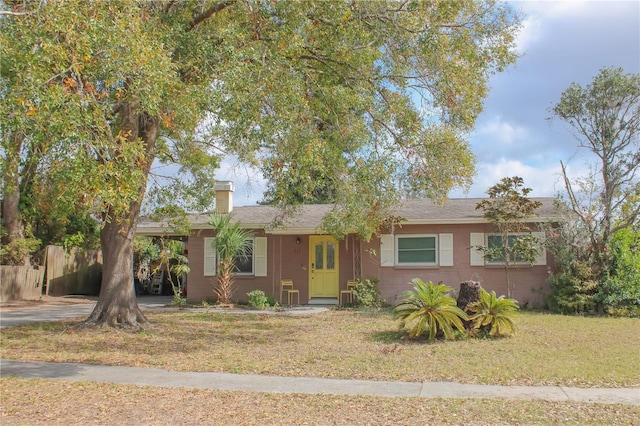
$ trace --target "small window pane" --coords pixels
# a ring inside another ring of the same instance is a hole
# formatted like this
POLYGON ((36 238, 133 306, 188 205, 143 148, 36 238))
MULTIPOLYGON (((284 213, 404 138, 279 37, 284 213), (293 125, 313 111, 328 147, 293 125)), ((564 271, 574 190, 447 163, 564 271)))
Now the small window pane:
POLYGON ((335 269, 335 247, 332 243, 328 242, 327 245, 327 270, 331 270, 335 269))
POLYGON ((398 237, 398 248, 397 252, 399 264, 406 263, 404 264, 436 263, 436 236, 425 236, 423 237, 398 237))
MULTIPOLYGON (((502 235, 489 235, 487 238, 488 249, 496 249, 503 247, 502 235)), ((500 263, 504 262, 505 256, 505 252, 503 249, 501 254, 496 250, 496 252, 493 252, 493 257, 487 261, 490 263, 500 263)), ((519 235, 508 235, 507 239, 509 248, 513 248, 515 242, 519 237, 519 235)), ((511 250, 509 250, 510 254, 510 262, 523 262, 524 260, 519 256, 511 250)))
POLYGON ((315 269, 322 269, 324 268, 323 259, 323 254, 324 252, 322 243, 315 245, 315 269))
POLYGON ((489 235, 487 240, 489 248, 502 247, 502 240, 501 236, 497 235, 489 235))
POLYGON ((249 247, 245 256, 238 256, 235 260, 235 265, 234 272, 237 273, 253 274, 253 238, 247 241, 251 242, 250 243, 249 247))
POLYGON ((409 250, 412 249, 423 249, 427 248, 431 249, 435 249, 435 237, 403 237, 398 239, 398 248, 402 250, 405 249, 409 250))
POLYGON ((398 259, 399 263, 434 263, 436 259, 435 258, 435 251, 423 250, 417 250, 413 251, 403 251, 398 253, 398 259))
POLYGON ((489 235, 487 238, 487 246, 492 251, 487 254, 491 257, 487 259, 487 263, 499 263, 503 262, 504 258, 504 250, 499 250, 503 247, 502 238, 500 235, 489 235))

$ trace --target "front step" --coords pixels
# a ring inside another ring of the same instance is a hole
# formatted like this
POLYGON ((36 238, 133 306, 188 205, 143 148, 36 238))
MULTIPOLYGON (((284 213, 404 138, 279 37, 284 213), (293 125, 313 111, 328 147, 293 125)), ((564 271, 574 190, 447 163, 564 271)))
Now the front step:
POLYGON ((336 298, 321 298, 315 297, 317 298, 312 298, 308 300, 308 305, 338 305, 338 299, 336 298))

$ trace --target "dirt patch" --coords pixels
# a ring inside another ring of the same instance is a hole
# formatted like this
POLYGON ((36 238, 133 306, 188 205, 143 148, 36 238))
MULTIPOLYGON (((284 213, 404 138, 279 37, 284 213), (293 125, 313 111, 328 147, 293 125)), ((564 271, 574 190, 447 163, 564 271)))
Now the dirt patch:
POLYGON ((0 302, 0 309, 3 311, 9 311, 43 307, 44 306, 54 306, 65 305, 80 304, 93 303, 97 301, 97 296, 83 296, 81 295, 56 297, 43 295, 39 299, 33 300, 19 300, 4 302, 0 302))

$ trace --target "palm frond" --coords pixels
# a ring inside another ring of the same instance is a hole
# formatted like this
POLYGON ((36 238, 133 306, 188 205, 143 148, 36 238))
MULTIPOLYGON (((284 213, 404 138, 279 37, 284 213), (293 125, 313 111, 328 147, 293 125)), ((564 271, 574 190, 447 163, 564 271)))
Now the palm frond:
POLYGON ((425 282, 418 278, 411 280, 414 287, 414 291, 406 291, 402 293, 402 298, 394 309, 394 318, 400 320, 401 328, 408 328, 410 337, 418 337, 426 333, 427 340, 434 340, 440 331, 447 340, 455 338, 454 327, 462 332, 464 328, 463 321, 467 320, 466 314, 456 306, 456 301, 449 294, 450 288, 442 284, 437 285, 431 282, 425 282))
POLYGON ((519 307, 517 301, 513 299, 505 298, 503 296, 497 297, 494 290, 490 293, 481 288, 479 295, 478 301, 469 305, 468 310, 474 313, 468 318, 473 324, 473 328, 479 330, 489 328, 489 336, 507 336, 515 333, 516 327, 514 319, 519 307))

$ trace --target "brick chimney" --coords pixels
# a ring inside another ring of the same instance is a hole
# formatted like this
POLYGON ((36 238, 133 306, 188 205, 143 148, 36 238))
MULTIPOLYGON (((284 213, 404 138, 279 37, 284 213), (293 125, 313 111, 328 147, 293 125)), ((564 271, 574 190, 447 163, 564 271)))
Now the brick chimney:
POLYGON ((221 213, 231 213, 233 209, 233 199, 234 185, 232 181, 217 181, 214 187, 216 194, 216 201, 215 208, 216 212, 221 213))

